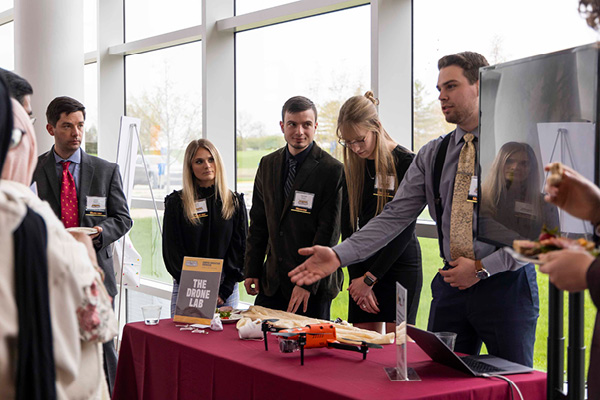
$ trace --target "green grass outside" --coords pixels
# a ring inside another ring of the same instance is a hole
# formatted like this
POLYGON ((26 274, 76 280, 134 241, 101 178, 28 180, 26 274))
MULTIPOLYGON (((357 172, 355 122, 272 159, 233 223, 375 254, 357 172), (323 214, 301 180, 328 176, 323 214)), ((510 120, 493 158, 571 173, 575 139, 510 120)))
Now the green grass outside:
MULTIPOLYGON (((168 283, 173 281, 163 265, 161 243, 156 222, 153 218, 137 218, 131 233, 131 238, 136 248, 143 257, 142 276, 168 283)), ((423 264, 423 285, 417 318, 417 326, 423 328, 427 327, 431 297, 430 283, 441 265, 438 253, 437 239, 419 238, 422 252, 423 264)), ((546 370, 548 315, 548 280, 547 275, 537 273, 537 280, 539 288, 540 306, 540 316, 538 321, 534 354, 534 367, 539 370, 546 370)), ((590 346, 596 310, 587 291, 585 297, 585 315, 584 342, 586 346, 586 371, 589 364, 590 346)), ((345 268, 344 270, 345 278, 343 290, 333 302, 331 312, 331 319, 340 318, 347 320, 348 294, 346 289, 348 285, 348 276, 345 268)), ((246 294, 243 284, 240 284, 240 299, 246 302, 253 303, 253 297, 246 294)), ((565 293, 565 308, 564 319, 568 322, 568 297, 565 293)), ((568 330, 565 322, 565 335, 567 337, 568 330)))
POLYGON ((253 181, 261 158, 265 155, 270 153, 273 150, 246 150, 244 151, 239 151, 236 153, 237 161, 237 181, 253 181))

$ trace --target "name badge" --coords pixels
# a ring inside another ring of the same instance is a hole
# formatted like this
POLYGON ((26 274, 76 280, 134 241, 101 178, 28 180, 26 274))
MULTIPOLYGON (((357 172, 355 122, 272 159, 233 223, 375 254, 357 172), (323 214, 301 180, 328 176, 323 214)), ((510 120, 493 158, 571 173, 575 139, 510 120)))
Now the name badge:
POLYGON ((393 197, 395 183, 395 179, 396 177, 392 175, 388 175, 388 187, 386 188, 382 187, 382 186, 379 180, 379 176, 375 176, 374 191, 374 195, 379 196, 378 189, 383 189, 389 192, 385 195, 388 197, 393 197))
POLYGON ((477 203, 478 199, 478 177, 476 176, 472 176, 468 194, 467 201, 477 203))
POLYGON ((534 216, 534 206, 532 203, 528 203, 516 201, 515 204, 515 213, 528 218, 533 218, 534 216))
POLYGON ((199 199, 201 200, 195 202, 196 212, 196 217, 198 218, 202 218, 207 216, 208 214, 208 209, 206 199, 199 199))
POLYGON ((90 196, 86 196, 86 207, 85 214, 88 216, 106 216, 106 197, 90 196))
POLYGON ((313 206, 314 196, 316 196, 312 193, 297 191, 295 191, 293 203, 292 211, 310 214, 313 206))

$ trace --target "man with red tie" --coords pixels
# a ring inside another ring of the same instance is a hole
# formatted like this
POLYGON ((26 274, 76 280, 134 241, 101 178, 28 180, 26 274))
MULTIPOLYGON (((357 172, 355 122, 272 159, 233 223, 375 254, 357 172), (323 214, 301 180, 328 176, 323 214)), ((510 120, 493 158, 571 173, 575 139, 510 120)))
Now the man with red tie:
MULTIPOLYGON (((36 184, 39 197, 49 203, 55 213, 63 222, 65 228, 78 227, 92 227, 97 231, 91 236, 97 255, 98 263, 104 272, 104 283, 109 294, 114 298, 117 292, 112 255, 112 243, 128 232, 132 225, 119 171, 118 165, 88 154, 80 148, 83 137, 85 117, 85 107, 78 101, 69 97, 57 97, 49 105, 46 112, 47 122, 46 128, 49 134, 54 137, 55 144, 52 149, 39 157, 33 180, 36 184)), ((111 392, 116 371, 116 353, 112 341, 104 344, 104 363, 107 378, 111 392)))

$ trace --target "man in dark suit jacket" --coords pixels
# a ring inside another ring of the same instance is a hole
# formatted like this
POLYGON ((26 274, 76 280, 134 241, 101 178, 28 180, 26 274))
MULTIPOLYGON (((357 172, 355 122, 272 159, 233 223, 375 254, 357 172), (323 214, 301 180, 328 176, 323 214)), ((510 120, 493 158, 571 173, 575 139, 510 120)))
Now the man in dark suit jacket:
POLYGON ((339 241, 343 174, 343 165, 313 142, 317 126, 317 112, 314 103, 305 97, 297 96, 290 99, 283 105, 281 128, 288 145, 262 158, 255 178, 245 265, 245 286, 248 293, 256 296, 255 305, 302 314, 316 318, 329 319, 331 301, 339 292, 344 277, 341 271, 312 285, 300 287, 292 283, 286 274, 305 259, 298 254, 298 249, 316 244, 333 245, 339 241))
MULTIPOLYGON (((48 122, 46 129, 54 138, 55 144, 50 151, 39 156, 37 166, 32 180, 36 183, 39 197, 49 203, 55 214, 65 222, 66 217, 61 210, 61 188, 64 174, 63 165, 65 161, 70 162, 67 169, 75 184, 77 201, 77 219, 73 226, 92 227, 98 231, 91 236, 96 251, 99 266, 104 272, 104 283, 108 292, 113 298, 117 293, 113 263, 111 244, 127 233, 132 225, 126 200, 123 190, 118 165, 87 154, 80 148, 85 118, 85 107, 77 100, 67 97, 57 97, 49 104, 46 114, 48 122)), ((115 377, 117 357, 113 342, 104 343, 104 365, 111 393, 115 377)))

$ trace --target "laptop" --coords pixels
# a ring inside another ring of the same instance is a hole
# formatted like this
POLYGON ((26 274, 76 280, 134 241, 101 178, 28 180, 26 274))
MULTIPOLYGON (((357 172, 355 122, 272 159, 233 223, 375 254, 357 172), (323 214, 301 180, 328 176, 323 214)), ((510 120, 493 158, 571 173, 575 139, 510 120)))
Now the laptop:
POLYGON ((443 342, 433 333, 415 327, 407 324, 407 333, 432 360, 449 367, 474 376, 480 377, 488 375, 503 375, 525 373, 533 371, 532 368, 519 364, 491 355, 476 355, 459 357, 443 342))

